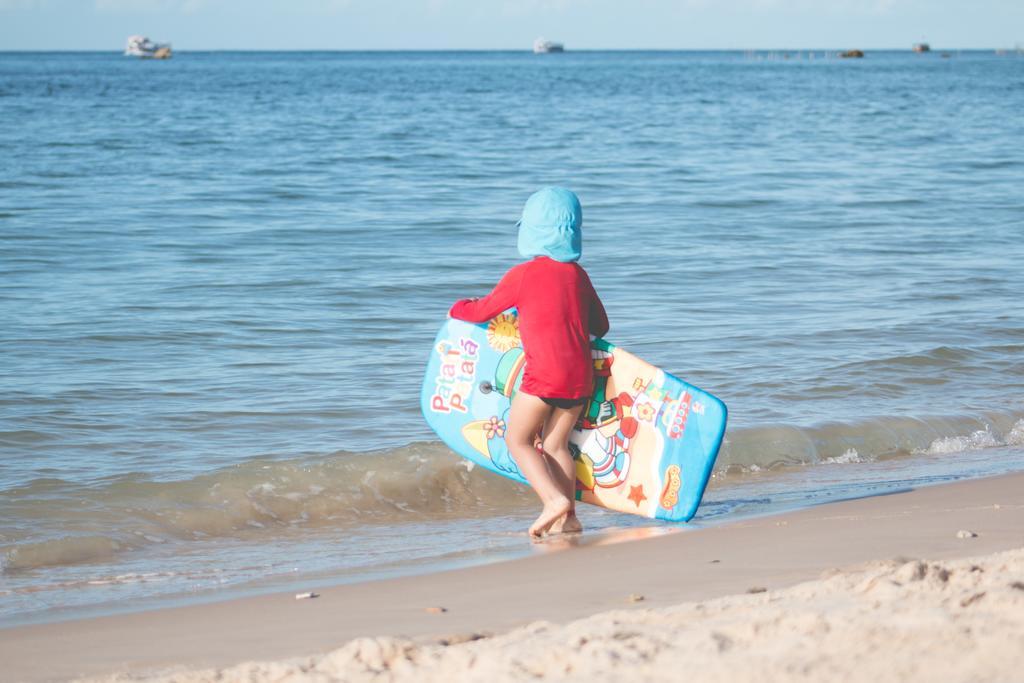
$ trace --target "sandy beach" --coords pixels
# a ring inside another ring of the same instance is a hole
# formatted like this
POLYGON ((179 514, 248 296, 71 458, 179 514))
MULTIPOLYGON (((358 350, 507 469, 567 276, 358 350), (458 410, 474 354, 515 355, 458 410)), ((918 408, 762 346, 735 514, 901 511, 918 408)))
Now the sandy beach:
POLYGON ((609 679, 627 676, 670 681, 686 670, 705 680, 1013 680, 1024 665, 1024 473, 842 502, 705 529, 634 539, 645 531, 545 544, 552 551, 528 558, 432 574, 320 589, 317 599, 296 600, 294 593, 265 595, 217 603, 0 630, 0 654, 6 681, 64 680, 82 677, 121 680, 296 680, 609 679))
MULTIPOLYGON (((227 681, 295 681, 608 680, 677 680, 684 670, 700 681, 814 681, 839 679, 850 681, 1015 681, 1024 667, 1024 582, 1010 579, 1024 577, 1024 549, 953 561, 892 560, 871 563, 862 569, 841 572, 782 590, 741 595, 659 609, 609 611, 561 626, 542 620, 497 637, 455 637, 428 644, 397 637, 363 637, 327 655, 272 662, 250 662, 226 669, 167 673, 142 680, 174 682, 227 681)), ((108 681, 140 679, 115 676, 108 681)))

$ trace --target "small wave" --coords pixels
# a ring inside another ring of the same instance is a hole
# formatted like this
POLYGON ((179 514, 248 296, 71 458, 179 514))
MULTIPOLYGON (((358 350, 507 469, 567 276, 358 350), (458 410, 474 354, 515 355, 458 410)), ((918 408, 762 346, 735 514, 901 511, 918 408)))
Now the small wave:
MULTIPOLYGON (((157 544, 227 538, 265 541, 294 528, 350 529, 369 524, 383 525, 443 519, 462 519, 503 514, 535 505, 530 490, 472 465, 438 443, 419 443, 376 453, 337 453, 326 456, 285 460, 254 460, 177 481, 161 481, 136 473, 88 485, 48 478, 36 480, 0 496, 0 518, 16 521, 46 518, 51 537, 39 537, 42 530, 27 522, 18 542, 0 547, 0 566, 4 572, 105 561, 120 553, 157 544), (72 513, 63 501, 70 499, 79 502, 72 513)), ((852 423, 831 423, 810 427, 771 425, 729 431, 715 471, 717 477, 795 466, 835 465, 848 466, 901 455, 935 455, 1024 443, 1024 419, 1012 415, 992 414, 982 417, 881 418, 852 423)))
POLYGON ((13 446, 43 442, 54 439, 52 435, 44 432, 24 429, 25 430, 7 431, 0 432, 0 444, 13 446))
POLYGON ((895 417, 875 418, 853 423, 828 423, 811 427, 799 427, 791 425, 768 425, 727 432, 726 439, 717 464, 717 471, 727 473, 753 472, 794 465, 841 464, 872 461, 879 458, 961 452, 1010 445, 1024 444, 1024 419, 1012 415, 993 414, 981 417, 895 417))
POLYGON ((1009 432, 1006 437, 1006 441, 1007 445, 1024 445, 1024 419, 1017 422, 1009 432))
POLYGON ((897 370, 908 370, 916 372, 926 368, 946 369, 959 367, 976 355, 977 351, 965 348, 945 346, 941 346, 917 353, 845 363, 836 369, 843 370, 860 375, 870 375, 897 370))
POLYGON ((1015 168, 1021 165, 1020 161, 1016 159, 995 159, 991 160, 977 160, 969 161, 964 164, 968 169, 975 170, 998 170, 1010 168, 1015 168))
POLYGON ((839 456, 833 456, 822 459, 820 464, 848 464, 868 462, 874 459, 873 458, 861 456, 856 449, 851 448, 839 456))
POLYGON ((1009 443, 1009 441, 1001 441, 987 428, 978 430, 966 436, 959 436, 945 437, 934 440, 926 449, 915 450, 915 454, 924 454, 931 455, 956 453, 995 447, 1009 443))
POLYGON ((5 571, 97 561, 126 550, 152 544, 272 533, 273 528, 308 527, 350 528, 358 525, 472 516, 532 504, 530 491, 508 480, 485 472, 435 442, 370 454, 340 453, 322 457, 279 461, 257 459, 181 481, 156 481, 135 473, 90 486, 52 479, 40 479, 10 491, 0 502, 0 519, 29 519, 44 506, 51 528, 78 528, 90 523, 104 534, 61 535, 40 541, 29 540, 0 548, 0 567, 5 571), (80 505, 72 518, 59 501, 74 498, 80 505))
POLYGON ((779 200, 771 198, 761 197, 762 198, 728 199, 723 199, 719 200, 711 199, 702 199, 694 202, 693 206, 700 208, 721 209, 744 209, 759 208, 778 204, 779 200))
POLYGON ((134 572, 116 574, 101 574, 91 578, 84 578, 23 585, 9 590, 0 590, 0 596, 7 595, 20 595, 49 592, 70 589, 136 585, 140 584, 167 583, 178 579, 191 580, 216 579, 223 575, 223 571, 219 569, 183 572, 170 571, 134 572))
POLYGON ((926 201, 913 197, 895 197, 893 198, 863 199, 848 201, 843 201, 839 202, 839 206, 846 208, 897 208, 924 205, 926 201))
POLYGON ((7 551, 0 559, 0 567, 4 571, 15 571, 25 569, 82 563, 110 558, 123 549, 123 544, 113 539, 102 536, 88 536, 84 537, 65 537, 34 543, 21 544, 7 551))

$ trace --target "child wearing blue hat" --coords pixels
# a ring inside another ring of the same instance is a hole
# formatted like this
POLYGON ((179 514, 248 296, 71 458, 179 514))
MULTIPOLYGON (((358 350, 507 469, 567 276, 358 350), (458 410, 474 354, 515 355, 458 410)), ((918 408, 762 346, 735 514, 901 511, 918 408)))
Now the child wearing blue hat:
POLYGON ((508 308, 518 308, 520 333, 526 360, 522 383, 512 402, 506 439, 512 457, 543 503, 543 511, 529 529, 530 536, 583 530, 575 512, 575 467, 568 446, 569 437, 593 388, 590 335, 605 336, 609 326, 605 311, 585 271, 577 262, 581 256, 582 210, 576 194, 564 188, 548 187, 533 194, 527 201, 519 222, 518 249, 526 261, 511 268, 488 296, 478 299, 466 299, 456 302, 449 314, 454 318, 477 323, 487 321, 508 308), (536 434, 541 434, 542 451, 535 449, 536 434))

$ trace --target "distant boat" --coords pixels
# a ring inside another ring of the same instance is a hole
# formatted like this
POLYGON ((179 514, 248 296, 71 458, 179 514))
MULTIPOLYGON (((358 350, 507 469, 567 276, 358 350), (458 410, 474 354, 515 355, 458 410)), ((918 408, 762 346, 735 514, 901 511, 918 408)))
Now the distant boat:
POLYGON ((537 54, 552 53, 559 53, 564 52, 564 44, 546 40, 543 38, 539 38, 534 41, 533 48, 533 52, 537 54))
POLYGON ((169 59, 172 55, 171 43, 156 43, 152 41, 147 37, 139 35, 129 36, 124 55, 148 59, 169 59))
POLYGON ((839 53, 839 58, 863 58, 865 55, 863 51, 858 49, 849 50, 839 53))
POLYGON ((930 45, 925 42, 913 44, 913 51, 917 53, 925 53, 931 51, 930 45))

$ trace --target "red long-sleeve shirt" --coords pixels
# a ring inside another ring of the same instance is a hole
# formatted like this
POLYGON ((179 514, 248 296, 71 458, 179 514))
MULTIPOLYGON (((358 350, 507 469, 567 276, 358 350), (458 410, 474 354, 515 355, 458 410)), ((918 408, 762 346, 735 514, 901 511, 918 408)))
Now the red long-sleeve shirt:
POLYGON ((541 256, 515 266, 509 270, 489 295, 480 299, 464 299, 455 303, 450 312, 451 317, 470 322, 485 322, 508 308, 517 307, 519 315, 519 327, 526 360, 521 390, 527 393, 546 398, 576 399, 589 397, 592 390, 592 362, 590 350, 590 333, 600 337, 607 333, 609 326, 604 308, 585 270, 576 263, 565 263, 541 256))

